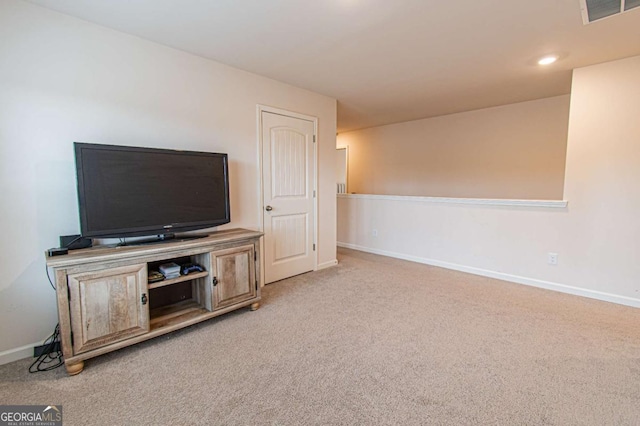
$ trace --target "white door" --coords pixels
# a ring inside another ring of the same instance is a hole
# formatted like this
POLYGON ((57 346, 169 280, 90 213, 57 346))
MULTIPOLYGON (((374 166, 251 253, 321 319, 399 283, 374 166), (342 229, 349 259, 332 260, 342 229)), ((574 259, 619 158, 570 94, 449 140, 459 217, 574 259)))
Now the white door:
POLYGON ((261 111, 262 125, 264 234, 265 284, 310 271, 314 269, 314 230, 315 226, 314 209, 314 122, 307 120, 261 111))

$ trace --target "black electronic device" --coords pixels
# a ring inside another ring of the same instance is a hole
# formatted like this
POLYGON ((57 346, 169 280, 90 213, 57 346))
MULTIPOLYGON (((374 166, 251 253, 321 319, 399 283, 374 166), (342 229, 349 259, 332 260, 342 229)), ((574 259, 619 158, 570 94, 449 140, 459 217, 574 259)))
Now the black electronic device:
POLYGON ((75 142, 75 152, 81 229, 83 237, 120 237, 154 235, 170 237, 173 233, 213 227, 230 222, 228 170, 228 154, 81 143, 75 142))
POLYGON ((60 243, 60 247, 64 247, 70 250, 74 250, 79 249, 88 248, 92 247, 92 238, 85 238, 80 235, 68 235, 59 237, 60 243))
POLYGON ((192 263, 189 263, 181 265, 181 268, 180 273, 183 275, 188 275, 189 273, 196 272, 203 272, 204 268, 201 266, 197 264, 192 263))
POLYGON ((68 249, 66 248, 52 248, 47 250, 47 253, 49 257, 55 256, 64 255, 68 254, 68 249))

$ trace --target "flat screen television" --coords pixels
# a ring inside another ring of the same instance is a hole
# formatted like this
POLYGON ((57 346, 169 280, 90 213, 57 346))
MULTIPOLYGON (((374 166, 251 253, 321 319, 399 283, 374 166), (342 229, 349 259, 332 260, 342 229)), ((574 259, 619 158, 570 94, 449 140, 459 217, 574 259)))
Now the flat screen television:
POLYGON ((82 236, 102 238, 157 235, 163 237, 171 236, 175 233, 218 226, 230 222, 228 171, 228 154, 81 143, 75 142, 75 152, 79 208, 82 236))

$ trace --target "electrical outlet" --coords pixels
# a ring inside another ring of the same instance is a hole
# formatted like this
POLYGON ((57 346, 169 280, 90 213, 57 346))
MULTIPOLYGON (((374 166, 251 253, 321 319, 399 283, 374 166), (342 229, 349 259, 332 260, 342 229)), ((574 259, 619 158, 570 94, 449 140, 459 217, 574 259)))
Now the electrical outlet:
POLYGON ((378 235, 378 231, 377 229, 373 229, 372 231, 372 235, 373 237, 377 237, 378 235))
POLYGON ((34 357, 36 358, 46 353, 60 352, 61 350, 60 343, 59 341, 55 341, 52 346, 51 344, 42 345, 34 347, 34 357))
POLYGON ((553 265, 557 265, 558 263, 558 254, 556 253, 549 252, 548 255, 548 264, 553 265))

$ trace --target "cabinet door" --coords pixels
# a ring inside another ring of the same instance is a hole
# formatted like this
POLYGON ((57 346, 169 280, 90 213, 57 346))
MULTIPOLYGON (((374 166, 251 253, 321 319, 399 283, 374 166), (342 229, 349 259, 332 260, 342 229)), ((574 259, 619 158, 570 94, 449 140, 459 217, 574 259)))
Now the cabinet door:
POLYGON ((113 268, 92 272, 74 274, 68 276, 68 284, 70 299, 71 326, 73 333, 73 348, 75 354, 91 350, 135 336, 149 332, 149 317, 147 299, 147 281, 146 264, 113 268))
POLYGON ((216 251, 211 253, 211 263, 213 271, 213 310, 220 309, 255 298, 257 293, 255 272, 254 245, 245 245, 229 249, 216 251))

